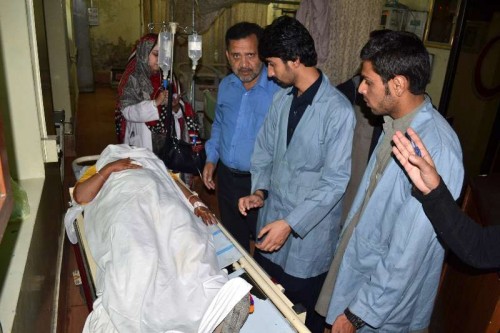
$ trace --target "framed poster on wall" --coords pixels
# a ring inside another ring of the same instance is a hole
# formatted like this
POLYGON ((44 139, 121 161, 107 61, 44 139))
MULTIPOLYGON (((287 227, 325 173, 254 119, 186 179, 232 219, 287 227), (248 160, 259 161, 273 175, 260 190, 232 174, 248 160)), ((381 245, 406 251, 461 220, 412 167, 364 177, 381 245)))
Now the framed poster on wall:
POLYGON ((460 6, 461 0, 430 0, 429 16, 429 20, 428 18, 424 39, 425 46, 450 49, 452 45, 460 6))
POLYGON ((409 10, 406 15, 405 25, 404 30, 410 32, 415 33, 419 38, 423 40, 424 36, 425 30, 428 14, 426 11, 417 11, 409 10))

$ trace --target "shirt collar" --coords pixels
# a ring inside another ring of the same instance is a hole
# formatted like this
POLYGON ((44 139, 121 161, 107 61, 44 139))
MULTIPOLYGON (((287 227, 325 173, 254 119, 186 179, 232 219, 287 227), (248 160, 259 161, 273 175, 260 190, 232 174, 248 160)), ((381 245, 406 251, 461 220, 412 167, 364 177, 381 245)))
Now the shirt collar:
POLYGON ((299 105, 311 105, 316 94, 317 93, 322 82, 322 73, 318 68, 319 76, 317 80, 305 91, 303 93, 301 96, 297 96, 298 92, 298 90, 294 85, 288 95, 293 95, 294 97, 297 101, 299 105))
POLYGON ((402 117, 397 119, 393 119, 389 116, 384 116, 384 122, 383 126, 384 132, 391 132, 400 131, 405 133, 407 129, 410 125, 413 119, 419 111, 423 109, 430 101, 427 95, 423 102, 411 112, 402 117))

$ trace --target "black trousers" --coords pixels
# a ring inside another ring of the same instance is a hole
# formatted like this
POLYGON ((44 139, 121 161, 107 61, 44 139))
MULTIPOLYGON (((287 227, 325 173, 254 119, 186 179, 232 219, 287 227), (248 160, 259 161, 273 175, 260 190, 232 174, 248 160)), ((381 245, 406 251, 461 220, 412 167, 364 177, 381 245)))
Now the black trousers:
POLYGON ((226 166, 220 161, 217 168, 217 196, 219 209, 221 217, 221 221, 224 226, 242 246, 248 251, 250 251, 250 239, 255 239, 258 210, 253 210, 249 211, 246 217, 240 214, 238 207, 238 201, 240 198, 251 194, 251 177, 250 173, 239 172, 226 166))
POLYGON ((323 333, 325 326, 325 318, 320 315, 314 310, 318 297, 327 274, 327 272, 311 278, 298 278, 285 273, 283 269, 278 265, 272 262, 260 254, 260 251, 256 250, 254 254, 254 258, 268 274, 285 288, 284 294, 288 297, 293 304, 302 304, 306 309, 306 320, 305 324, 312 333, 323 333))

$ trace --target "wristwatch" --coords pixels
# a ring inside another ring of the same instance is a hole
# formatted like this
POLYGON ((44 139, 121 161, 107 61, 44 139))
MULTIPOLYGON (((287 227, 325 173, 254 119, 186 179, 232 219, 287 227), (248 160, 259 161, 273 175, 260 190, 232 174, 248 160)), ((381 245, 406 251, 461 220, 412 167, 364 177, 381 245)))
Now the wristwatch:
POLYGON ((346 308, 344 311, 344 315, 345 314, 347 318, 356 329, 357 330, 364 326, 366 323, 360 318, 354 314, 348 309, 350 308, 346 308))

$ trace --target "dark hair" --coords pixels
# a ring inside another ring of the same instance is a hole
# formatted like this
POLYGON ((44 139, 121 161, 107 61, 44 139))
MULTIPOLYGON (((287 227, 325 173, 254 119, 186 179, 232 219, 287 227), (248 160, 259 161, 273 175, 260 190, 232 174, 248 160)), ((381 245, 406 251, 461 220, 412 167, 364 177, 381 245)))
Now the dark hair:
POLYGON ((416 95, 425 93, 425 88, 430 79, 430 63, 429 54, 422 42, 415 34, 408 32, 385 30, 378 30, 370 33, 370 38, 361 51, 360 56, 362 61, 370 61, 375 72, 380 75, 384 83, 386 83, 397 75, 401 75, 407 78, 410 84, 409 91, 416 95))
POLYGON ((258 41, 260 40, 263 32, 263 28, 257 24, 248 22, 241 22, 237 23, 228 29, 225 36, 226 48, 229 48, 229 44, 231 40, 237 40, 242 39, 248 37, 252 34, 256 36, 258 41))
POLYGON ((317 65, 317 55, 313 39, 306 28, 296 19, 286 16, 281 16, 273 21, 273 23, 265 28, 264 32, 259 44, 259 55, 263 61, 267 58, 272 57, 277 57, 284 61, 295 61, 298 57, 301 63, 308 67, 317 65))

